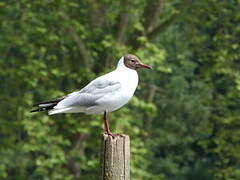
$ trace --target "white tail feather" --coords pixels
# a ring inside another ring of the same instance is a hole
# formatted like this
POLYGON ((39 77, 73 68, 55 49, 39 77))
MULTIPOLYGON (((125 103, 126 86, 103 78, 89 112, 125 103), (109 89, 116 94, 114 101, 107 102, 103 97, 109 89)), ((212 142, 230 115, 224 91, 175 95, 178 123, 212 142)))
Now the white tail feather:
POLYGON ((78 107, 79 108, 75 107, 66 107, 68 108, 57 109, 53 109, 49 111, 48 112, 49 115, 57 114, 62 113, 71 113, 84 112, 83 109, 78 107))
POLYGON ((50 115, 56 114, 69 112, 72 108, 68 107, 70 108, 57 109, 53 109, 48 112, 49 116, 50 115))

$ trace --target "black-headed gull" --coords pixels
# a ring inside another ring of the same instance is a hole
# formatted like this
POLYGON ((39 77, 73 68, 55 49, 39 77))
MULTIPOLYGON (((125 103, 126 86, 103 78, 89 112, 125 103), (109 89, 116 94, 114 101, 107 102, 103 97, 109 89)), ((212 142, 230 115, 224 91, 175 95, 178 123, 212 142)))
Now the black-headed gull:
POLYGON ((60 98, 35 104, 34 106, 38 106, 38 108, 31 111, 31 112, 44 111, 48 111, 49 116, 50 115, 62 113, 76 113, 81 112, 89 114, 104 114, 104 125, 105 133, 112 136, 115 135, 110 131, 106 113, 114 111, 120 108, 126 104, 132 97, 135 91, 138 84, 138 75, 136 70, 140 68, 144 68, 151 69, 151 67, 142 63, 136 55, 129 54, 120 58, 120 59, 115 70, 104 75, 99 77, 92 81, 86 86, 79 91, 74 92, 60 98))

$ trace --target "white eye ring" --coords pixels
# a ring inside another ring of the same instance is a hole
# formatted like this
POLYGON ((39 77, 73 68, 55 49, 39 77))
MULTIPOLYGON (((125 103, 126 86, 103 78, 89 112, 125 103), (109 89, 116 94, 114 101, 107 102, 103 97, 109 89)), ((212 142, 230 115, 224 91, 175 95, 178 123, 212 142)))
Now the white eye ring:
POLYGON ((134 59, 130 59, 131 62, 135 62, 135 60, 134 59))

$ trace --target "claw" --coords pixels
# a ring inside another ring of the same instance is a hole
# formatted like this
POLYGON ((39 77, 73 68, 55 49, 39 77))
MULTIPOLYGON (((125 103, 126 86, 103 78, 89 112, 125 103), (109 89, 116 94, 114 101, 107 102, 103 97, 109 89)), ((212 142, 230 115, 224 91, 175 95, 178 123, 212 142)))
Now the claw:
POLYGON ((125 136, 122 134, 118 134, 120 133, 115 134, 110 131, 109 125, 107 117, 107 113, 105 110, 103 119, 104 121, 104 131, 105 129, 104 134, 105 134, 109 136, 112 136, 114 138, 118 136, 123 137, 125 136))
POLYGON ((118 136, 123 137, 124 137, 124 135, 119 133, 106 132, 103 134, 107 134, 108 136, 112 136, 114 138, 118 136))

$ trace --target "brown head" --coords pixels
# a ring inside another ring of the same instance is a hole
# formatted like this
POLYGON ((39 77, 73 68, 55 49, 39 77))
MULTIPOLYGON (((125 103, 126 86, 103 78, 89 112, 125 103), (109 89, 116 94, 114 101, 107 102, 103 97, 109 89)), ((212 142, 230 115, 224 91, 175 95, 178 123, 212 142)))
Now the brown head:
POLYGON ((152 67, 148 65, 142 63, 138 57, 134 55, 130 54, 126 55, 124 57, 124 65, 129 68, 132 69, 137 70, 135 69, 142 68, 152 69, 152 67))

